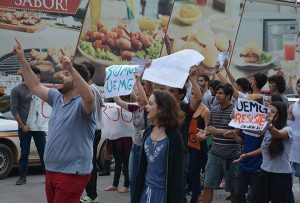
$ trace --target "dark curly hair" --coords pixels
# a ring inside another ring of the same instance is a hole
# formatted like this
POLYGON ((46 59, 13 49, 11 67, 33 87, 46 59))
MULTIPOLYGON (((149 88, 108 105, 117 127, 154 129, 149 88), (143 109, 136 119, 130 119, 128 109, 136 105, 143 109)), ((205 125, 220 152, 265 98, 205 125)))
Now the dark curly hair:
POLYGON ((219 89, 223 89, 223 90, 225 94, 225 95, 230 97, 229 99, 231 100, 234 90, 231 84, 228 83, 224 84, 219 84, 216 89, 217 92, 219 89))
MULTIPOLYGON (((280 130, 286 126, 287 124, 287 108, 285 104, 281 101, 275 101, 270 104, 273 106, 277 109, 276 119, 274 121, 273 119, 273 124, 276 129, 280 130)), ((281 138, 273 138, 272 136, 271 141, 271 142, 269 146, 269 153, 271 158, 275 158, 283 153, 284 148, 283 141, 281 138)))
POLYGON ((270 77, 269 76, 268 81, 269 83, 274 82, 276 85, 277 89, 280 94, 284 93, 286 89, 286 82, 283 76, 281 75, 274 75, 270 77))
POLYGON ((172 94, 167 91, 163 90, 154 90, 153 93, 157 107, 158 111, 157 119, 157 123, 158 127, 162 127, 169 128, 167 127, 176 128, 180 127, 184 119, 184 114, 175 98, 172 94))

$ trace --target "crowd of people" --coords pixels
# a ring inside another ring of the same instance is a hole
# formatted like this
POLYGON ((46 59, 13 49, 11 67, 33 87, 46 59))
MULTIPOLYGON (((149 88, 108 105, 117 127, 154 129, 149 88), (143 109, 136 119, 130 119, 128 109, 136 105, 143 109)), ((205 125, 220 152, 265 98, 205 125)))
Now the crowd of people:
MULTIPOLYGON (((288 87, 284 78, 280 73, 269 77, 264 73, 256 73, 251 81, 246 78, 235 78, 228 68, 224 69, 229 80, 219 70, 213 77, 201 74, 196 66, 192 66, 185 86, 181 88, 158 86, 148 81, 141 81, 141 74, 136 72, 136 84, 133 92, 130 96, 112 97, 115 103, 133 114, 133 123, 135 131, 131 138, 124 137, 106 142, 106 153, 113 155, 115 162, 115 171, 112 185, 107 187, 106 191, 130 192, 130 202, 135 203, 188 203, 187 196, 191 193, 190 203, 209 203, 213 201, 213 192, 224 184, 225 191, 230 193, 229 199, 234 203, 265 203, 269 202, 276 203, 295 202, 292 188, 294 175, 300 178, 300 149, 294 141, 294 129, 288 125, 288 120, 294 121, 300 128, 300 100, 290 106, 284 92, 293 90, 292 86, 288 87), (228 125, 234 116, 234 103, 240 98, 252 100, 268 107, 267 124, 263 131, 256 131, 236 129, 228 125), (270 94, 266 95, 261 92, 268 81, 270 94), (118 187, 122 171, 125 178, 123 187, 118 187)), ((14 49, 21 66, 21 71, 24 81, 12 91, 12 111, 19 125, 19 133, 21 146, 20 177, 16 184, 25 184, 30 136, 35 139, 45 171, 45 189, 48 203, 68 202, 73 203, 81 202, 85 203, 102 201, 97 194, 97 169, 96 165, 97 147, 101 138, 101 108, 103 104, 100 92, 92 81, 95 70, 90 64, 74 65, 69 58, 62 56, 63 69, 57 77, 61 85, 58 89, 49 89, 42 85, 38 78, 39 73, 26 62, 21 44, 17 40, 14 49), (45 140, 45 132, 33 132, 25 125, 32 93, 52 105, 52 113, 50 118, 47 142, 45 140), (87 196, 82 197, 85 188, 87 196)), ((300 96, 300 78, 294 88, 300 96)))

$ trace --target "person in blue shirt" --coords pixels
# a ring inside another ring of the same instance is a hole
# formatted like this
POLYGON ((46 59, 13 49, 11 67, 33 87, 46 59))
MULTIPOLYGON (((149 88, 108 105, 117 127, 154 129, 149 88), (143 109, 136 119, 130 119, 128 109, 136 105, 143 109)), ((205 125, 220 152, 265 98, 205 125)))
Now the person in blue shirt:
POLYGON ((75 203, 79 202, 82 193, 90 178, 90 174, 92 170, 93 146, 95 127, 96 123, 94 101, 95 101, 93 92, 87 82, 88 78, 88 72, 85 66, 72 64, 71 60, 62 54, 61 60, 63 69, 58 77, 61 85, 58 89, 48 88, 42 85, 31 69, 24 55, 23 49, 20 43, 16 40, 14 50, 21 66, 22 73, 26 84, 32 93, 46 102, 52 107, 52 111, 49 122, 48 135, 44 155, 44 160, 46 172, 45 188, 48 203, 58 203, 62 202, 75 203))

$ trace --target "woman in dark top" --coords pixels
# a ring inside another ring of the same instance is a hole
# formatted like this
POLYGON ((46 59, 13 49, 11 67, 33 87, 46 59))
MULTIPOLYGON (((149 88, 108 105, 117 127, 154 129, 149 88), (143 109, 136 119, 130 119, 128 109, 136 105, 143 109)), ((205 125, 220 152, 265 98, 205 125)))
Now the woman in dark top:
POLYGON ((183 200, 183 164, 184 146, 181 135, 178 129, 184 119, 184 115, 174 97, 169 92, 155 89, 149 99, 149 103, 146 107, 148 114, 148 119, 150 119, 154 125, 146 129, 144 135, 136 186, 134 193, 134 203, 181 203, 183 200))

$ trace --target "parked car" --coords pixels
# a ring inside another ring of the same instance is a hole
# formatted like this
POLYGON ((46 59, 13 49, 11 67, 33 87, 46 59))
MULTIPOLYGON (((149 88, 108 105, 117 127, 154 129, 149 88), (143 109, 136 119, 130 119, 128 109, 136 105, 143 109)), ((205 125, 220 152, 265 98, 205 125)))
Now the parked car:
MULTIPOLYGON (((0 98, 0 180, 8 176, 13 168, 18 166, 18 162, 20 157, 20 143, 18 135, 18 125, 13 116, 10 110, 10 95, 2 95, 0 98)), ((29 166, 40 165, 39 156, 33 140, 32 138, 30 149, 29 158, 28 162, 29 166)), ((104 149, 104 140, 101 140, 98 146, 98 160, 97 162, 100 167, 103 163, 104 149)))

